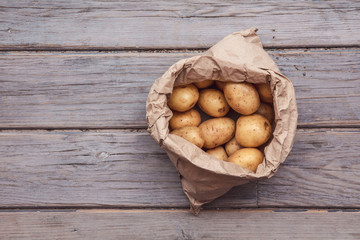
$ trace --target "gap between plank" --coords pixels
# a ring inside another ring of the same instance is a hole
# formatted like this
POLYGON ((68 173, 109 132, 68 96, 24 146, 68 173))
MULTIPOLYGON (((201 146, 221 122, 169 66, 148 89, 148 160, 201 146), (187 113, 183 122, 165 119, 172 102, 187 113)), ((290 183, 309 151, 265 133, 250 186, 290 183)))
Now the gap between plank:
MULTIPOLYGON (((202 54, 210 48, 193 48, 189 49, 185 48, 173 49, 98 49, 94 50, 88 49, 80 49, 60 50, 56 51, 49 49, 42 49, 38 50, 34 49, 14 50, 4 50, 0 48, 0 55, 7 54, 21 54, 25 55, 29 54, 36 55, 49 55, 56 54, 54 55, 69 54, 86 54, 86 56, 93 54, 97 56, 100 54, 104 54, 108 55, 112 54, 135 53, 147 53, 151 54, 174 53, 192 53, 196 54, 197 53, 202 54)), ((322 47, 306 48, 308 47, 300 48, 293 47, 285 48, 266 48, 264 49, 273 53, 271 54, 276 54, 275 52, 282 54, 289 52, 293 55, 295 50, 298 53, 317 53, 326 51, 328 53, 332 52, 336 53, 342 50, 345 52, 352 51, 356 51, 360 50, 360 47, 322 47)))
MULTIPOLYGON (((149 131, 145 128, 55 128, 51 129, 47 128, 0 128, 0 132, 18 132, 22 131, 25 132, 32 132, 32 133, 37 131, 42 132, 47 132, 52 133, 50 132, 64 131, 85 132, 95 132, 99 131, 100 132, 104 131, 108 132, 112 130, 115 131, 119 131, 144 133, 149 131)), ((314 129, 323 130, 336 129, 355 130, 359 130, 360 126, 353 126, 355 127, 347 126, 342 126, 320 127, 312 126, 310 127, 300 127, 296 128, 299 130, 314 129)))
MULTIPOLYGON (((0 208, 0 213, 3 212, 83 212, 94 213, 127 212, 189 212, 189 208, 159 207, 130 208, 102 207, 65 207, 28 207, 6 208, 0 208)), ((306 207, 308 208, 300 207, 270 207, 272 208, 267 207, 261 208, 251 207, 249 208, 207 208, 200 210, 203 212, 226 212, 230 211, 245 212, 275 212, 279 213, 284 212, 293 212, 302 213, 317 212, 321 213, 330 212, 351 212, 360 213, 360 208, 343 207, 345 208, 333 207, 306 207)))
MULTIPOLYGON (((19 131, 34 131, 39 130, 46 131, 50 132, 59 130, 76 131, 80 131, 87 132, 85 131, 108 130, 119 130, 137 132, 145 132, 147 131, 147 127, 115 127, 112 126, 108 127, 61 127, 51 128, 47 127, 43 128, 39 127, 0 127, 0 132, 3 131, 12 131, 10 130, 19 131)), ((355 123, 357 124, 335 125, 311 125, 301 124, 297 126, 297 129, 331 129, 335 128, 344 129, 353 128, 357 129, 360 128, 360 123, 355 123)))
MULTIPOLYGON (((128 47, 120 48, 98 47, 86 47, 82 48, 74 47, 7 47, 0 47, 0 52, 15 51, 25 51, 38 52, 51 51, 55 52, 62 51, 60 52, 73 51, 83 52, 86 51, 109 52, 116 51, 125 51, 148 52, 169 52, 176 51, 180 52, 187 51, 205 51, 212 47, 211 46, 204 48, 140 48, 128 47)), ((347 48, 359 48, 360 44, 350 44, 348 45, 294 45, 272 46, 264 46, 264 50, 275 50, 296 49, 313 49, 322 48, 326 49, 347 48)))

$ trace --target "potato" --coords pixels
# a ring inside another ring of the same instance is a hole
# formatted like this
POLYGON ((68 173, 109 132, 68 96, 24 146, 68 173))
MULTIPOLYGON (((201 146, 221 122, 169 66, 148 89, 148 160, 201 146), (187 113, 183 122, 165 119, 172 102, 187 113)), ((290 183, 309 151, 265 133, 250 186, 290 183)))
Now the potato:
POLYGON ((199 95, 198 105, 201 110, 207 114, 213 117, 222 117, 226 115, 229 111, 230 107, 226 101, 224 95, 221 91, 214 89, 205 89, 200 91, 200 97, 199 95))
POLYGON ((168 101, 168 106, 173 110, 180 112, 184 112, 191 109, 193 107, 194 107, 197 102, 199 97, 199 93, 197 88, 192 84, 188 84, 190 85, 179 86, 174 88, 172 93, 168 101))
POLYGON ((256 113, 261 114, 263 116, 272 124, 274 120, 274 112, 273 107, 269 104, 261 102, 260 106, 257 111, 256 113))
POLYGON ((238 144, 235 137, 233 137, 230 141, 225 144, 225 149, 228 156, 232 155, 232 154, 238 150, 239 150, 244 147, 239 146, 241 145, 239 144, 238 144))
POLYGON ((217 159, 221 160, 226 161, 228 157, 223 147, 221 146, 218 147, 213 149, 210 149, 206 151, 206 152, 211 155, 215 156, 217 159))
POLYGON ((212 85, 214 81, 212 80, 204 80, 204 81, 193 83, 197 86, 195 87, 202 88, 206 88, 212 85))
POLYGON ((205 140, 204 147, 208 149, 211 149, 221 145, 227 142, 234 136, 235 130, 235 121, 229 118, 224 117, 222 118, 215 118, 207 120, 200 124, 199 126, 203 139, 205 140))
POLYGON ((244 148, 237 151, 228 158, 228 162, 231 162, 239 165, 246 169, 247 169, 255 173, 259 164, 261 164, 263 161, 264 156, 261 151, 260 151, 256 148, 244 148))
POLYGON ((264 83, 260 84, 256 84, 255 86, 259 94, 261 100, 268 103, 272 103, 273 102, 273 98, 270 87, 268 84, 264 83))
POLYGON ((175 129, 187 126, 198 126, 201 122, 201 117, 199 112, 194 109, 192 109, 185 112, 179 112, 173 111, 173 115, 169 122, 170 127, 171 129, 175 129))
POLYGON ((231 108, 232 108, 237 112, 244 115, 249 115, 253 113, 257 110, 260 105, 260 99, 258 93, 253 85, 250 83, 242 82, 244 83, 226 83, 225 87, 224 88, 224 94, 227 101, 231 108))
POLYGON ((216 86, 219 90, 223 91, 224 89, 224 85, 225 87, 226 82, 218 81, 216 81, 216 86))
POLYGON ((236 132, 235 136, 236 140, 241 146, 246 147, 257 147, 265 143, 269 138, 272 132, 272 128, 270 122, 263 116, 259 114, 254 114, 247 116, 242 116, 238 118, 236 128, 236 132))
POLYGON ((184 127, 176 129, 169 133, 177 135, 183 138, 197 146, 197 147, 202 148, 204 144, 204 140, 202 137, 201 132, 199 128, 194 126, 186 126, 188 127, 184 127))

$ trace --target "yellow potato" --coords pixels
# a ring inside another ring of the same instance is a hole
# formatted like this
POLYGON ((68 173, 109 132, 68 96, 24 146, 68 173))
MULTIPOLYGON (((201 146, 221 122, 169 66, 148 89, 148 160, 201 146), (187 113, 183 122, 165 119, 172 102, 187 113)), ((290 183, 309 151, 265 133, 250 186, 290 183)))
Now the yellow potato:
POLYGON ((197 86, 195 87, 202 88, 206 88, 212 85, 214 81, 212 80, 204 80, 204 81, 193 83, 197 86))
POLYGON ((226 115, 229 111, 230 107, 226 101, 224 95, 221 91, 214 89, 205 89, 200 91, 200 97, 199 95, 198 105, 202 111, 211 116, 216 117, 222 117, 226 115))
POLYGON ((256 84, 255 86, 259 94, 261 100, 268 103, 272 103, 273 102, 273 98, 270 87, 268 84, 264 83, 260 84, 256 84))
POLYGON ((261 164, 263 161, 264 156, 261 151, 255 148, 244 148, 237 151, 228 158, 228 162, 231 162, 239 165, 255 173, 259 164, 261 164))
POLYGON ((253 113, 257 110, 260 105, 260 99, 258 93, 253 85, 250 83, 242 82, 244 83, 226 83, 225 87, 224 88, 224 94, 227 101, 231 108, 232 108, 237 112, 244 115, 249 115, 253 113))
POLYGON ((247 116, 242 116, 238 118, 236 128, 236 132, 235 136, 236 140, 241 146, 246 147, 257 147, 265 143, 269 138, 272 132, 272 128, 270 122, 263 116, 259 114, 254 114, 247 116))
POLYGON ((216 118, 210 119, 201 123, 199 127, 203 138, 205 140, 204 147, 208 149, 211 149, 221 145, 227 142, 234 136, 235 130, 235 123, 233 119, 222 117, 224 118, 216 118))
POLYGON ((224 85, 225 87, 226 82, 218 81, 216 81, 216 86, 219 90, 223 91, 224 89, 224 85))
POLYGON ((177 135, 183 138, 197 146, 197 147, 202 148, 204 144, 204 139, 203 139, 199 128, 194 126, 186 126, 188 127, 184 127, 176 129, 169 133, 177 135))
POLYGON ((175 129, 187 126, 198 126, 201 122, 201 117, 198 111, 194 110, 196 109, 192 109, 185 112, 179 112, 173 111, 173 115, 169 122, 169 124, 171 129, 175 129))
POLYGON ((193 107, 194 107, 197 102, 199 97, 199 93, 197 88, 192 84, 188 84, 190 85, 179 86, 174 88, 172 93, 168 101, 168 106, 173 110, 180 112, 184 112, 191 109, 193 107))
POLYGON ((273 123, 274 119, 274 112, 273 107, 269 104, 261 102, 260 106, 257 111, 256 113, 263 115, 270 123, 273 123))
POLYGON ((225 144, 225 149, 228 156, 232 155, 232 154, 238 150, 240 150, 242 148, 240 144, 238 144, 235 137, 233 137, 230 141, 225 144))
POLYGON ((221 146, 218 147, 213 149, 210 149, 206 151, 206 152, 211 155, 215 156, 217 159, 221 160, 226 161, 228 156, 227 155, 223 147, 221 146))

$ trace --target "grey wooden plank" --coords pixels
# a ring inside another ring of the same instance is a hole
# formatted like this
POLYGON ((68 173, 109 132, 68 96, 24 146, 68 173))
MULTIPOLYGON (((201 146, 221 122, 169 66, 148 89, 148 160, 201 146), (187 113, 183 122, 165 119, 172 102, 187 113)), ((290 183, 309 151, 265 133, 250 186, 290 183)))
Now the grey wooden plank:
MULTIPOLYGON (((175 62, 180 59, 193 56, 202 52, 111 52, 107 53, 79 52, 60 53, 52 52, 35 53, 31 52, 1 52, 0 57, 0 128, 134 128, 146 128, 145 115, 145 104, 148 92, 155 79, 159 77, 175 62)), ((278 64, 282 72, 292 80, 295 88, 299 113, 299 126, 360 126, 360 119, 360 68, 360 49, 319 49, 305 50, 293 49, 268 51, 278 64)))
POLYGON ((278 52, 272 51, 270 53, 279 66, 281 72, 285 75, 292 81, 295 88, 296 97, 299 114, 299 127, 316 126, 360 126, 360 70, 357 66, 360 64, 360 49, 355 49, 350 51, 339 49, 331 51, 326 49, 322 51, 315 50, 313 51, 302 50, 284 51, 278 52))
POLYGON ((206 48, 212 45, 230 33, 253 27, 258 27, 260 36, 267 47, 360 45, 360 16, 358 12, 360 5, 359 1, 318 1, 314 2, 304 1, 289 2, 284 0, 280 1, 267 1, 259 2, 247 1, 235 2, 228 0, 219 2, 214 0, 206 1, 201 0, 181 2, 167 1, 158 1, 154 4, 141 1, 101 1, 97 0, 75 1, 70 2, 62 0, 56 2, 43 0, 34 1, 30 0, 15 1, 7 0, 1 2, 2 21, 0 23, 0 49, 75 49, 102 48, 122 49, 127 48, 206 48))
POLYGON ((176 55, 167 60, 161 59, 157 60, 157 54, 122 53, 116 54, 77 53, 69 54, 37 54, 9 53, 1 56, 0 72, 1 92, 0 114, 3 118, 0 122, 1 127, 36 127, 54 128, 71 127, 79 128, 94 127, 106 128, 123 127, 145 127, 145 101, 151 85, 156 78, 170 66, 169 61, 175 61, 176 55))
POLYGON ((295 145, 287 160, 272 179, 264 181, 260 181, 258 187, 258 203, 259 207, 280 206, 292 207, 290 206, 323 207, 331 206, 334 207, 360 207, 360 188, 359 184, 360 180, 360 145, 359 141, 360 137, 360 133, 359 129, 327 130, 299 130, 295 139, 295 145))
MULTIPOLYGON (((139 207, 188 207, 188 202, 183 194, 177 172, 164 152, 147 133, 142 131, 104 130, 100 131, 4 131, 0 133, 0 207, 49 207, 94 206, 139 207)), ((274 177, 269 180, 260 182, 258 186, 254 183, 235 188, 226 195, 212 203, 208 208, 225 208, 278 206, 327 207, 348 207, 359 208, 360 180, 358 154, 360 148, 359 139, 360 129, 306 129, 298 131, 292 153, 274 177)))
MULTIPOLYGON (((176 52, 164 53, 142 52, 88 53, 73 52, 69 53, 61 53, 47 52, 43 53, 21 52, 2 52, 0 56, 0 128, 139 128, 146 128, 145 115, 145 104, 148 92, 154 80, 162 75, 170 65, 180 59, 192 56, 201 52, 176 52)), ((358 67, 360 63, 360 49, 354 49, 336 49, 326 50, 322 49, 306 50, 273 50, 269 52, 278 64, 282 72, 294 82, 299 112, 299 126, 360 126, 360 71, 358 67)))
POLYGON ((0 226, 0 238, 5 239, 133 239, 280 239, 360 239, 360 233, 358 225, 360 217, 359 211, 349 212, 329 212, 325 210, 305 210, 301 212, 280 212, 272 210, 210 211, 203 211, 197 217, 184 210, 80 210, 72 212, 0 212, 1 221, 0 226))
MULTIPOLYGON (((165 153, 145 131, 117 131, 93 131, 89 132, 73 131, 23 131, 19 132, 7 131, 0 133, 0 207, 7 207, 26 206, 30 207, 39 206, 55 207, 60 206, 109 206, 132 207, 188 207, 189 203, 182 190, 179 175, 165 153)), ((233 206, 256 206, 256 183, 251 183, 230 193, 221 200, 217 201, 216 206, 225 207, 230 201, 233 206), (234 196, 241 196, 237 200, 234 196)))

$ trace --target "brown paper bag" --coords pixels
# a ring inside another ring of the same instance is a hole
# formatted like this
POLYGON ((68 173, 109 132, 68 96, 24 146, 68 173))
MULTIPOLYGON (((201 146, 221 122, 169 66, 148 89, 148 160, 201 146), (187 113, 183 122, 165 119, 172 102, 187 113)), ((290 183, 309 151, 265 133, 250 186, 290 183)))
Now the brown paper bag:
POLYGON ((146 105, 146 117, 148 125, 148 131, 155 140, 167 153, 172 162, 180 173, 183 190, 190 201, 190 209, 193 213, 198 214, 202 205, 210 202, 226 193, 233 187, 252 181, 272 177, 291 150, 297 126, 297 109, 293 85, 285 76, 280 73, 278 67, 263 49, 261 42, 256 33, 257 29, 253 28, 243 31, 234 33, 226 37, 203 54, 178 61, 161 77, 155 81, 149 93, 146 105), (255 173, 234 164, 216 159, 191 143, 180 137, 169 133, 169 121, 172 116, 172 112, 167 105, 167 100, 171 93, 174 86, 197 82, 209 79, 230 82, 270 83, 273 94, 275 117, 275 127, 272 140, 264 149, 264 160, 255 173))

